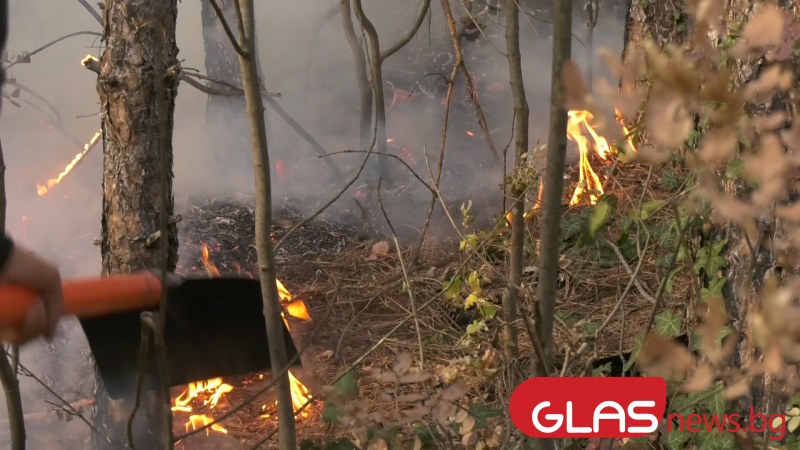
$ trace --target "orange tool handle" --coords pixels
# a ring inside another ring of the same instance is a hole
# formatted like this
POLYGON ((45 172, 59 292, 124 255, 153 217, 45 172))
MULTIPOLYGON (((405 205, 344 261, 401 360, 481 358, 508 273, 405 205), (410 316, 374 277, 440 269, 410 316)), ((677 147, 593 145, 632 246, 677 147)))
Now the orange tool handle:
MULTIPOLYGON (((65 305, 65 315, 75 315, 81 318, 89 318, 124 312, 148 309, 159 305, 162 293, 162 284, 157 274, 150 272, 143 272, 132 274, 118 275, 102 278, 93 278, 64 281, 62 286, 65 305)), ((4 327, 20 325, 38 298, 36 292, 26 287, 14 285, 1 285, 0 290, 0 326, 4 327)))

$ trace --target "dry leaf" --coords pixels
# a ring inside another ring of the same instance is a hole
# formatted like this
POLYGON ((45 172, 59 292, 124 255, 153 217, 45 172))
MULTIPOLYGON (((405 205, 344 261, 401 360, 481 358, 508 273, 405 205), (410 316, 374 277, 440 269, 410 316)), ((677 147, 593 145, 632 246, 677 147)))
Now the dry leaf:
POLYGON ((464 435, 461 440, 462 445, 466 448, 470 448, 474 446, 478 441, 478 434, 474 432, 471 432, 464 435))
POLYGON ((387 255, 389 251, 389 245, 387 241, 381 241, 374 244, 371 248, 371 252, 367 258, 368 261, 373 261, 377 260, 379 256, 387 255))
POLYGON ((422 383, 430 379, 431 375, 425 372, 413 370, 398 378, 398 383, 403 384, 415 384, 422 383))
POLYGON ((431 412, 429 408, 425 406, 421 403, 417 403, 413 408, 402 410, 402 414, 407 418, 412 421, 416 421, 420 420, 424 417, 431 412))
POLYGON ((781 219, 797 223, 800 223, 800 202, 796 202, 789 205, 781 206, 776 206, 776 216, 781 219))
POLYGON ((714 372, 709 366, 705 365, 698 367, 684 384, 681 388, 681 391, 687 393, 691 393, 703 391, 710 387, 713 383, 715 377, 714 372))
POLYGON ((767 115, 758 117, 754 119, 754 127, 758 133, 762 133, 777 130, 775 129, 783 128, 788 118, 787 114, 784 112, 777 112, 767 115))
POLYGON ((672 148, 678 148, 683 144, 692 128, 692 118, 688 111, 684 102, 678 97, 672 96, 671 98, 664 95, 655 99, 651 99, 648 103, 646 116, 647 128, 654 140, 661 145, 672 148))
POLYGON ((386 441, 382 439, 377 439, 369 442, 368 446, 367 446, 366 450, 388 450, 388 445, 386 441))
POLYGON ((406 374, 410 368, 412 364, 412 358, 410 354, 406 353, 399 353, 396 357, 392 367, 393 372, 399 377, 400 377, 406 374))
POLYGON ((691 369, 693 362, 692 357, 687 348, 671 339, 655 334, 648 336, 637 359, 637 363, 648 376, 654 376, 663 378, 666 380, 678 380, 683 379, 687 371, 691 369))
POLYGON ((730 129, 723 129, 710 132, 703 138, 698 154, 701 160, 708 165, 717 168, 724 166, 734 155, 737 148, 738 141, 735 133, 730 129))
POLYGON ((753 16, 745 26, 742 35, 751 49, 763 49, 771 47, 776 47, 781 44, 784 32, 784 17, 780 9, 773 5, 765 5, 753 14, 753 16))
POLYGON ((722 395, 725 400, 731 400, 736 399, 748 394, 750 387, 749 381, 745 377, 732 385, 727 387, 723 390, 722 395))
POLYGON ((792 85, 792 75, 791 71, 785 70, 779 65, 775 64, 763 70, 758 78, 747 83, 744 89, 744 98, 749 101, 758 102, 763 102, 768 100, 773 96, 776 91, 780 90, 784 91, 790 89, 792 85))
POLYGON ((441 392, 441 398, 446 401, 455 401, 461 398, 465 395, 467 390, 461 382, 457 382, 452 384, 446 388, 441 392))
POLYGON ((459 428, 459 432, 463 435, 470 433, 474 430, 475 423, 476 423, 475 419, 471 416, 467 416, 461 423, 461 427, 459 428))
POLYGON ((318 359, 321 361, 326 361, 332 358, 335 354, 333 350, 326 350, 320 353, 319 352, 318 359))

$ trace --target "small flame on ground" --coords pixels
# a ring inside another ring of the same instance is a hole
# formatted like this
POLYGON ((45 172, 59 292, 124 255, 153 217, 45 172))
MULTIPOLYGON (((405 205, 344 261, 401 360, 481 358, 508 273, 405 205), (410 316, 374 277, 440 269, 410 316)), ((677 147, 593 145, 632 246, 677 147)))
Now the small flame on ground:
POLYGON ((390 138, 392 137, 386 139, 386 142, 390 144, 393 143, 394 143, 394 138, 390 138))
POLYGON ((606 140, 598 135, 588 122, 594 117, 589 111, 583 110, 568 111, 567 137, 578 145, 580 154, 579 165, 579 180, 569 204, 576 205, 584 194, 588 194, 590 203, 594 205, 604 192, 601 181, 590 165, 589 156, 589 141, 581 129, 586 129, 594 140, 594 147, 601 159, 606 159, 610 153, 610 149, 606 140))
POLYGON ((39 184, 37 182, 37 194, 41 197, 48 193, 53 187, 61 182, 75 167, 83 158, 96 144, 99 140, 101 133, 99 130, 91 139, 88 143, 84 145, 84 150, 76 155, 73 159, 57 177, 48 180, 45 185, 39 184))
POLYGON ((206 435, 210 435, 210 431, 216 431, 224 434, 228 433, 227 429, 215 423, 213 418, 206 415, 199 414, 189 416, 189 420, 186 422, 185 427, 187 434, 190 430, 195 430, 204 426, 211 424, 210 427, 205 429, 206 435))
MULTIPOLYGON (((305 385, 295 378, 291 372, 292 371, 287 372, 290 383, 290 387, 293 406, 295 413, 309 401, 312 397, 305 385)), ((307 410, 303 410, 299 415, 304 418, 309 416, 307 410)))
MULTIPOLYGON (((179 396, 175 398, 171 411, 178 412, 192 413, 193 409, 191 405, 192 400, 196 399, 201 394, 206 394, 202 404, 212 409, 216 407, 223 395, 230 393, 234 389, 231 385, 224 383, 222 378, 215 378, 207 380, 189 383, 186 388, 179 396)), ((185 425, 187 433, 190 428, 195 429, 212 423, 215 420, 210 416, 199 414, 191 414, 185 425)), ((206 429, 207 435, 211 429, 223 433, 227 433, 226 429, 218 424, 213 424, 210 428, 206 429)))
POLYGON ((210 252, 208 246, 203 242, 201 250, 201 261, 205 270, 210 276, 215 277, 219 277, 220 273, 218 269, 214 264, 210 262, 210 252))
POLYGON ((627 151, 629 151, 631 155, 636 153, 637 151, 633 144, 631 134, 629 130, 625 125, 624 118, 619 110, 615 108, 615 117, 617 121, 620 125, 622 129, 626 139, 626 143, 627 151))
POLYGON ((470 137, 474 137, 475 135, 475 133, 471 131, 468 130, 467 132, 466 130, 466 134, 470 137))

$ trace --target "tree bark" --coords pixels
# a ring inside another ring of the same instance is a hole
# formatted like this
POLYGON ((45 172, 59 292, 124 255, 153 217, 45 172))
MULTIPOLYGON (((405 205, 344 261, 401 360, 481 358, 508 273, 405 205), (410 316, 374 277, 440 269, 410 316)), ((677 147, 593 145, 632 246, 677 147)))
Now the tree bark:
MULTIPOLYGON (((504 353, 508 360, 515 358, 518 352, 517 306, 523 266, 525 197, 525 187, 512 181, 509 186, 510 198, 515 201, 512 208, 510 262, 508 277, 508 284, 503 300, 504 336, 504 353)), ((506 0, 506 39, 511 89, 513 97, 515 116, 514 130, 515 134, 515 168, 521 167, 528 148, 528 134, 529 110, 526 97, 522 72, 519 42, 519 7, 515 0, 506 0)))
POLYGON ((345 34, 347 40, 353 56, 360 102, 360 119, 359 142, 359 149, 365 151, 369 149, 371 142, 371 133, 373 96, 372 91, 369 85, 369 77, 367 69, 367 64, 362 42, 357 36, 353 25, 350 0, 340 0, 340 13, 345 34))
MULTIPOLYGON (((205 117, 207 130, 214 149, 214 156, 220 166, 237 169, 239 174, 250 168, 251 161, 247 122, 246 106, 244 97, 229 97, 209 95, 207 100, 205 117)), ((227 36, 216 13, 208 0, 202 0, 201 13, 205 54, 205 67, 207 76, 212 79, 226 82, 236 86, 242 86, 242 80, 237 53, 227 36)), ((223 12, 224 18, 232 28, 236 22, 235 1, 230 0, 218 2, 223 12)))
POLYGON ((553 327, 555 300, 558 282, 561 205, 563 189, 563 169, 565 164, 567 115, 562 77, 563 66, 571 57, 571 40, 572 4, 571 0, 557 0, 555 8, 551 92, 550 119, 542 202, 539 265, 539 279, 536 294, 538 305, 537 329, 546 360, 545 365, 550 364, 550 359, 553 352, 553 327))
POLYGON ((256 58, 254 13, 253 0, 240 0, 241 13, 239 25, 240 35, 239 41, 246 54, 239 54, 239 59, 249 119, 256 196, 255 213, 255 228, 257 255, 265 318, 267 327, 270 355, 273 375, 277 377, 276 394, 278 405, 279 435, 279 449, 284 450, 294 450, 296 446, 295 423, 288 373, 286 369, 288 362, 283 331, 282 310, 279 300, 276 281, 276 269, 270 235, 272 211, 269 156, 266 130, 264 120, 264 108, 262 100, 256 58))
MULTIPOLYGON (((3 386, 9 421, 11 444, 11 450, 24 450, 26 445, 26 435, 24 417, 21 395, 17 373, 11 359, 3 347, 0 347, 2 354, 0 357, 0 382, 3 386)), ((2 145, 0 145, 0 233, 5 233, 6 214, 7 204, 5 185, 5 176, 6 168, 4 160, 2 145)))
MULTIPOLYGON (((173 215, 172 178, 172 156, 171 137, 178 76, 176 36, 177 1, 107 0, 104 10, 104 39, 106 46, 101 58, 97 87, 100 103, 104 151, 102 229, 101 249, 103 274, 126 273, 153 268, 163 269, 164 257, 160 245, 153 245, 152 238, 168 239, 167 271, 174 271, 177 261, 177 231, 175 223, 168 224, 167 236, 159 236, 162 217, 173 215), (167 204, 167 211, 162 211, 161 204, 167 204), (169 168, 169 173, 163 174, 163 167, 169 168)), ((111 442, 93 434, 92 443, 94 449, 112 448, 127 444, 127 423, 133 407, 134 395, 117 400, 108 398, 98 375, 94 420, 95 425, 111 442)), ((167 448, 163 442, 165 419, 170 413, 167 402, 160 401, 158 393, 146 392, 134 423, 133 437, 135 448, 167 448)))

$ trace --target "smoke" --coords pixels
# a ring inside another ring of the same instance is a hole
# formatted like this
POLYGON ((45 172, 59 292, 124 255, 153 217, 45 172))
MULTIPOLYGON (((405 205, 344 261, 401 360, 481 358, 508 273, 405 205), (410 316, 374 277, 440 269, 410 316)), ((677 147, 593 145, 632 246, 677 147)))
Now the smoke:
MULTIPOLYGON (((8 200, 7 228, 15 239, 58 263, 65 278, 99 274, 100 252, 94 241, 100 237, 102 154, 100 145, 88 154, 71 175, 44 197, 37 196, 35 185, 57 175, 99 128, 96 76, 82 67, 79 61, 88 53, 100 56, 99 37, 72 37, 32 57, 31 64, 17 64, 8 75, 30 91, 22 90, 18 98, 3 99, 0 135, 5 157, 8 200)), ((277 1, 256 1, 260 60, 266 90, 280 93, 277 102, 331 153, 358 148, 359 99, 352 59, 338 14, 323 20, 327 12, 338 5, 338 0, 277 1)), ((386 61, 387 129, 391 151, 404 159, 424 180, 429 181, 426 154, 434 171, 439 157, 444 93, 453 53, 438 1, 433 0, 431 13, 409 45, 386 61)), ((230 196, 250 191, 253 177, 250 168, 237 163, 250 155, 238 142, 250 142, 242 109, 208 123, 205 113, 208 96, 183 83, 177 97, 173 140, 176 208, 180 214, 198 198, 230 196)), ((500 213, 502 168, 496 168, 484 142, 461 79, 455 89, 444 164, 442 192, 456 210, 462 201, 475 200, 475 213, 484 218, 500 213)), ((309 211, 331 198, 344 182, 334 180, 325 162, 275 111, 267 107, 271 162, 276 204, 309 211)), ((500 153, 510 144, 512 111, 504 37, 504 16, 484 11, 485 2, 476 1, 475 18, 487 27, 477 39, 463 41, 466 64, 474 76, 495 145, 500 153)), ((33 343, 23 349, 22 363, 69 401, 92 397, 93 382, 84 338, 75 321, 65 321, 54 344, 33 343)), ((546 140, 549 104, 551 29, 550 1, 520 1, 526 14, 521 15, 521 36, 525 81, 531 113, 531 145, 546 140)), ((32 50, 57 37, 80 30, 100 31, 99 25, 77 2, 44 0, 10 0, 11 23, 8 50, 13 54, 32 50)), ((431 196, 400 163, 389 161, 397 182, 384 196, 388 213, 397 230, 412 236, 420 229, 431 196)), ((405 2, 401 8, 396 0, 365 0, 365 11, 377 27, 384 50, 408 31, 418 10, 418 2, 405 2)), ((200 2, 180 2, 177 37, 182 65, 205 73, 200 2)), ((624 2, 603 2, 593 46, 621 50, 624 22, 624 2)), ((78 421, 54 424, 40 418, 28 422, 31 448, 48 448, 54 437, 85 440, 90 432, 78 421)), ((23 377, 22 386, 26 414, 53 410, 45 401, 59 402, 31 378, 23 377)), ((588 53, 584 46, 586 13, 574 11, 573 58, 585 69, 588 53)), ((365 193, 360 181, 336 203, 333 214, 358 214, 353 198, 365 193)), ((349 180, 360 164, 363 154, 351 153, 330 156, 349 180)), ((0 408, 0 443, 7 442, 4 408, 0 408)), ((457 20, 465 14, 460 2, 450 2, 457 20)), ((594 80, 603 75, 601 63, 594 58, 594 80)), ((6 85, 3 93, 12 94, 14 88, 6 85)), ((508 166, 513 158, 513 148, 509 148, 508 166)))

